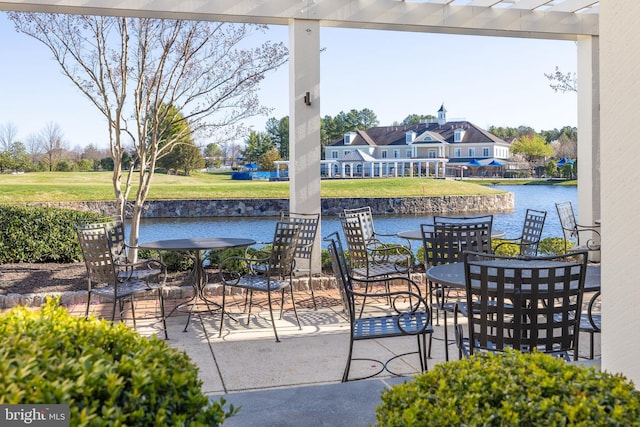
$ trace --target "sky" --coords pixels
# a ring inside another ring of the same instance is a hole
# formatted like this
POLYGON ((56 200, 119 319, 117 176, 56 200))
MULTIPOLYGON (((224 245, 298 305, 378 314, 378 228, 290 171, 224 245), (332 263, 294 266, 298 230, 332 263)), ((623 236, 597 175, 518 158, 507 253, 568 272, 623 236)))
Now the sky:
MULTIPOLYGON (((554 93, 544 73, 552 73, 557 65, 562 72, 575 72, 577 68, 577 43, 570 41, 544 40, 330 28, 321 28, 321 59, 320 104, 321 116, 334 116, 343 111, 372 109, 382 126, 400 122, 410 114, 431 114, 437 117, 437 110, 444 104, 449 119, 464 119, 486 129, 490 126, 505 127, 528 126, 538 131, 577 125, 577 95, 573 93, 554 93)), ((48 49, 36 40, 16 32, 4 13, 0 14, 0 126, 11 122, 17 129, 17 139, 25 141, 30 135, 39 133, 49 122, 59 125, 70 148, 85 147, 90 144, 102 148, 108 148, 108 135, 105 121, 93 106, 62 73, 48 49)), ((264 131, 265 122, 270 117, 282 118, 288 114, 288 64, 265 77, 259 92, 261 103, 271 109, 270 115, 255 117, 245 122, 256 131, 264 131)), ((263 38, 288 43, 288 27, 272 26, 263 38)), ((209 141, 196 141, 205 146, 209 141)))

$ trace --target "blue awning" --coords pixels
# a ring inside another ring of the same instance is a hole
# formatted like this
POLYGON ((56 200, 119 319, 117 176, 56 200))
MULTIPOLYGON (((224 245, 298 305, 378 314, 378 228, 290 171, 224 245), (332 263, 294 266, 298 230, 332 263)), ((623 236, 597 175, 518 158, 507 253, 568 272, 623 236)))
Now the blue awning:
POLYGON ((494 159, 487 165, 489 166, 491 166, 500 167, 504 165, 500 162, 494 159))
POLYGON ((566 164, 573 165, 574 163, 574 161, 570 159, 565 158, 563 157, 557 164, 558 167, 561 167, 565 165, 566 164))
POLYGON ((260 167, 256 164, 254 163, 250 163, 246 165, 243 167, 246 169, 257 169, 260 167))
POLYGON ((483 166, 482 164, 475 159, 474 159, 468 163, 467 166, 474 167, 483 166))

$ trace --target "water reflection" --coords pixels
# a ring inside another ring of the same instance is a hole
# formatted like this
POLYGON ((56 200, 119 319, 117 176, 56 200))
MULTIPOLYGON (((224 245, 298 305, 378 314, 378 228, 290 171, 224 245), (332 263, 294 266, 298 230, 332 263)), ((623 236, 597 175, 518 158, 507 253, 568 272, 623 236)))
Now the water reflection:
MULTIPOLYGON (((214 237, 246 237, 265 242, 272 240, 275 217, 246 218, 242 217, 226 217, 222 218, 147 219, 142 222, 140 232, 140 241, 176 238, 214 237)), ((531 186, 496 186, 496 188, 514 193, 515 209, 513 213, 496 214, 494 218, 494 228, 505 231, 508 237, 517 237, 520 233, 526 209, 529 208, 547 211, 547 218, 543 232, 543 237, 560 237, 562 233, 555 208, 555 202, 570 200, 577 206, 577 187, 533 185, 531 186)), ((400 231, 419 228, 421 223, 432 222, 432 217, 423 215, 405 216, 376 215, 375 224, 377 233, 394 234, 400 231)), ((320 236, 325 236, 335 231, 340 231, 341 227, 337 217, 322 217, 320 236)))

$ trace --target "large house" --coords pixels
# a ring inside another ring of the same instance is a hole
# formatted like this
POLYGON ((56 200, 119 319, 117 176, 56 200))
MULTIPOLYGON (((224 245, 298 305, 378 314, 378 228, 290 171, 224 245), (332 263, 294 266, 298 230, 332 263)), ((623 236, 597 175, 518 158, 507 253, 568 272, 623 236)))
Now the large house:
POLYGON ((321 165, 322 176, 331 177, 430 176, 436 177, 455 176, 502 176, 510 154, 510 144, 474 124, 464 120, 447 121, 446 110, 443 104, 438 112, 438 121, 422 122, 416 125, 375 127, 365 130, 355 131, 346 133, 343 138, 324 147, 325 157, 321 165))

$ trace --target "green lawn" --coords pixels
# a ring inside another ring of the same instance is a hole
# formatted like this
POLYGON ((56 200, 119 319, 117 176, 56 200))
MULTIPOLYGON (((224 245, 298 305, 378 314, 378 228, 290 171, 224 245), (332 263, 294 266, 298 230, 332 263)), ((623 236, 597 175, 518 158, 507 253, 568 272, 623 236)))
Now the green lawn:
MULTIPOLYGON (((0 175, 0 203, 48 201, 91 201, 114 200, 111 172, 76 172, 70 173, 54 172, 52 173, 29 173, 13 175, 0 175)), ((190 176, 155 174, 148 199, 218 199, 241 198, 289 198, 289 182, 279 182, 231 180, 230 173, 195 173, 190 176)), ((344 197, 398 197, 485 194, 500 192, 477 184, 451 180, 416 178, 387 178, 377 179, 328 180, 321 182, 321 198, 344 197)))

